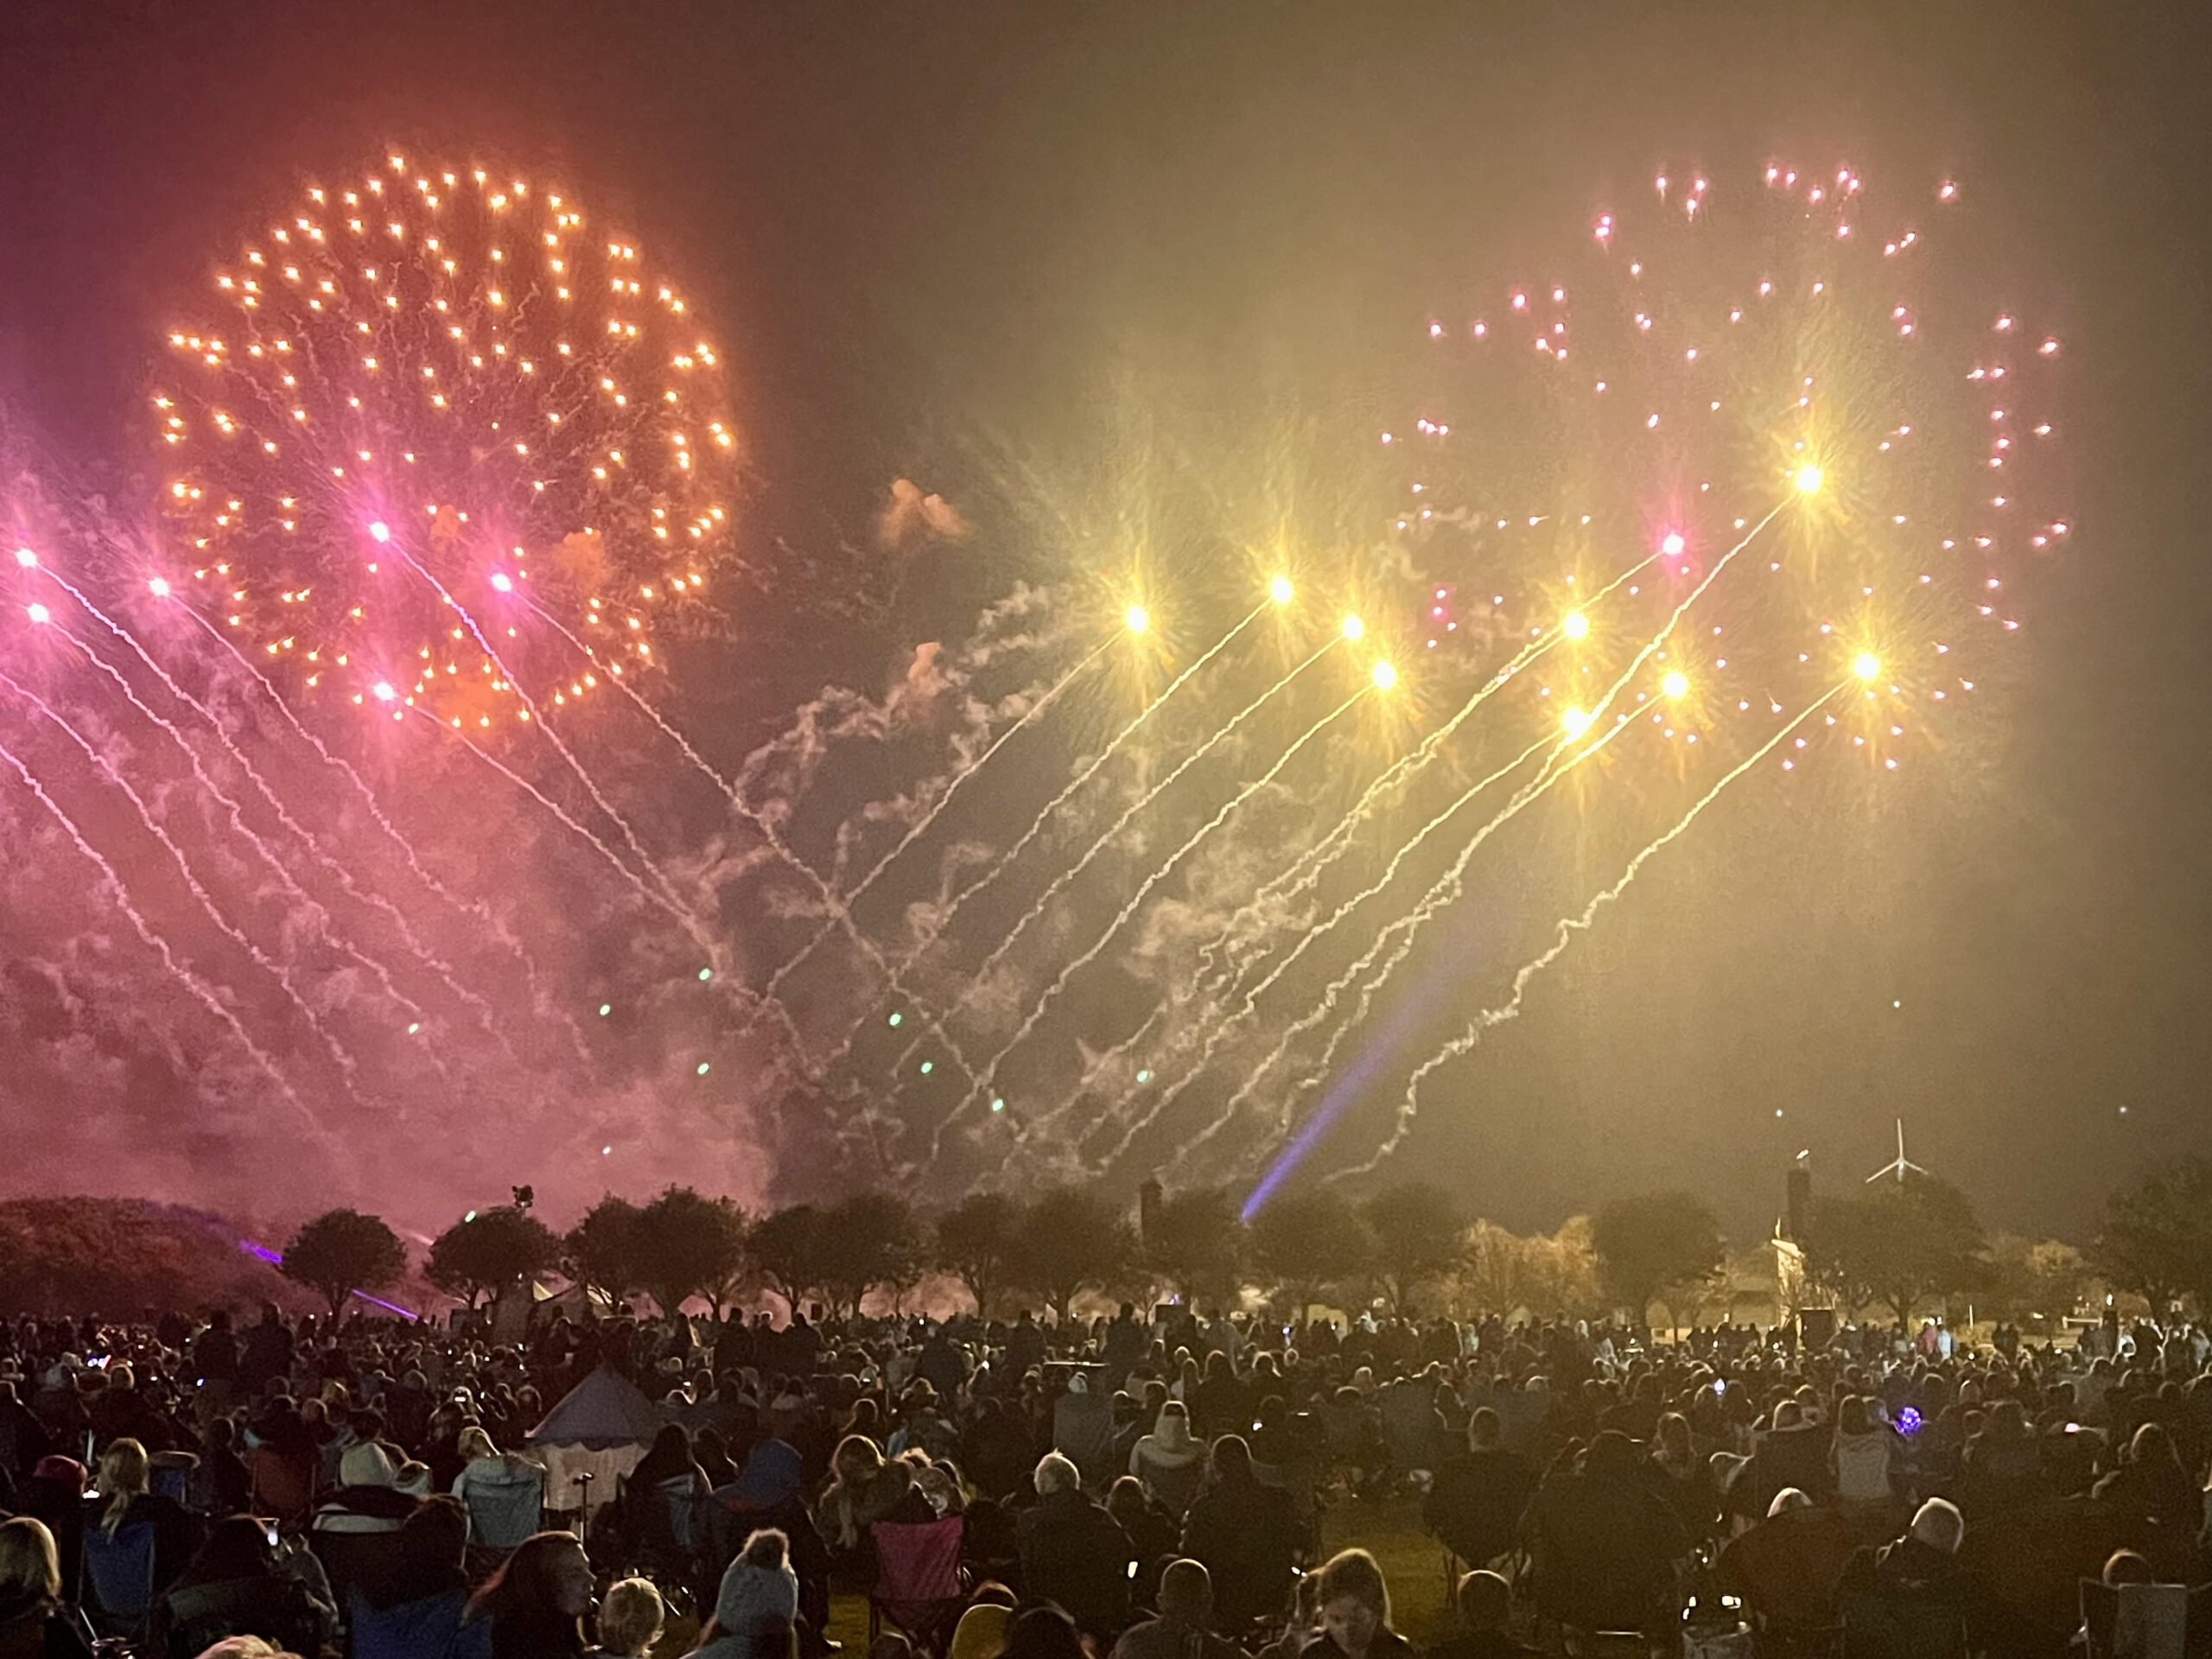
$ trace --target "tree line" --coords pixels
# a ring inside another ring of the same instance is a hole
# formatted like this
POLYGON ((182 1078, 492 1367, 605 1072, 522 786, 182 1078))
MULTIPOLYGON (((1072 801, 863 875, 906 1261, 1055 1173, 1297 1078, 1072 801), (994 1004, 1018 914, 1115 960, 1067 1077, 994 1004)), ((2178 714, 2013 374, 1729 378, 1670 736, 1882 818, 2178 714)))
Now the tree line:
MULTIPOLYGON (((1642 1324, 1656 1306, 1671 1326, 1731 1318, 1744 1251, 1732 1255, 1710 1205, 1679 1190, 1628 1195, 1548 1234, 1522 1235, 1465 1214, 1442 1186, 1409 1179, 1357 1202, 1328 1187, 1281 1196, 1247 1221, 1224 1189, 1147 1194, 1136 1211, 1083 1187, 1052 1188, 1030 1198, 981 1192, 933 1216, 881 1191, 749 1215, 733 1201, 674 1185, 643 1203, 609 1194, 561 1233, 538 1217, 526 1186, 507 1205, 469 1212, 432 1241, 422 1273, 429 1284, 473 1309, 520 1282, 555 1273, 618 1306, 641 1295, 664 1311, 700 1300, 718 1312, 772 1295, 794 1312, 810 1304, 849 1317, 871 1298, 896 1309, 932 1274, 957 1284, 983 1313, 1046 1308, 1065 1320, 1078 1297, 1172 1298, 1223 1306, 1249 1287, 1274 1294, 1279 1306, 1384 1305, 1394 1313, 1594 1317, 1623 1313, 1642 1324)), ((1957 1187, 1924 1173, 1819 1199, 1786 1251, 1800 1267, 1798 1302, 1903 1320, 1967 1300, 1995 1318, 2059 1319, 2101 1289, 2139 1297, 2158 1311, 2185 1300, 2212 1316, 2212 1161, 2188 1158, 2110 1198, 2100 1231, 2087 1247, 1987 1234, 1957 1187)), ((284 1250, 281 1271, 341 1311, 353 1294, 387 1288, 409 1269, 404 1244, 380 1218, 340 1209, 308 1222, 284 1250)))

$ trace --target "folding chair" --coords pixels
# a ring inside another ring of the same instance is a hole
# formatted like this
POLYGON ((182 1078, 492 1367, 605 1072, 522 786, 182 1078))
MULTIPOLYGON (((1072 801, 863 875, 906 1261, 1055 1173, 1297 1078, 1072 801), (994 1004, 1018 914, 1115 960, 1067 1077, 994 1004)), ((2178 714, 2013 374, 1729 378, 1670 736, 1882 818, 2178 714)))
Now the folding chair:
POLYGON ((111 1534, 98 1525, 86 1528, 83 1547, 85 1580, 94 1624, 101 1635, 144 1641, 154 1602, 156 1529, 150 1521, 126 1524, 111 1534))
POLYGON ((871 1530, 879 1563, 878 1580, 869 1596, 869 1635, 871 1645, 887 1624, 907 1635, 929 1652, 939 1651, 964 1603, 967 1589, 959 1565, 964 1534, 964 1517, 955 1515, 921 1523, 877 1522, 871 1530))

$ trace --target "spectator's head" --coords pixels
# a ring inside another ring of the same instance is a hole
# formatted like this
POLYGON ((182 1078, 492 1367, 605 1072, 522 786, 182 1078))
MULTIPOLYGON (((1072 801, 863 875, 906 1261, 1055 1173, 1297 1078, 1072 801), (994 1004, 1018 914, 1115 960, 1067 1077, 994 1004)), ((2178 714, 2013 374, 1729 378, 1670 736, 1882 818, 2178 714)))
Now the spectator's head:
POLYGON ((62 1589, 57 1547, 51 1532, 42 1522, 28 1516, 17 1516, 0 1524, 0 1604, 16 1608, 33 1602, 57 1600, 62 1589))
POLYGON ((397 1551, 411 1572, 426 1579, 442 1576, 461 1570, 468 1540, 469 1519, 462 1502, 450 1495, 442 1494, 426 1498, 402 1521, 397 1551))
POLYGON ((833 1456, 833 1471, 839 1480, 849 1484, 864 1482, 879 1473, 884 1466, 885 1459, 880 1447, 865 1434, 853 1433, 844 1437, 839 1443, 833 1456))
POLYGON ((1141 1482, 1135 1477, 1125 1475, 1116 1478, 1109 1487, 1105 1503, 1108 1512, 1127 1529, 1146 1511, 1147 1499, 1141 1482))
POLYGON ((1210 1574, 1205 1566, 1193 1559, 1179 1559, 1170 1563, 1163 1572, 1157 1595, 1157 1605, 1161 1616, 1189 1625, 1204 1628, 1211 1616, 1213 1595, 1210 1574))
POLYGON ((1459 1579, 1455 1593, 1455 1603, 1463 1627, 1470 1632, 1479 1633, 1504 1630, 1510 1615, 1511 1591, 1510 1582, 1496 1572, 1482 1569, 1467 1573, 1459 1579))
POLYGON ((276 1647, 264 1638, 252 1635, 238 1635, 225 1638, 202 1651, 197 1659, 299 1659, 299 1656, 276 1647))
POLYGON ((1840 1433, 1855 1436, 1868 1433, 1872 1427, 1866 1399, 1862 1395, 1853 1395, 1846 1397, 1841 1403, 1837 1419, 1840 1433))
POLYGON ((2179 1459, 2171 1437, 2163 1425, 2151 1421, 2138 1427, 2129 1445, 2128 1461, 2148 1469, 2168 1465, 2179 1466, 2179 1459))
POLYGON ((659 1637, 665 1622, 665 1606, 658 1589, 647 1579, 633 1577, 616 1581, 602 1598, 597 1622, 600 1643, 608 1659, 642 1659, 659 1637))
POLYGON ((2115 1587, 2126 1584, 2148 1584, 2155 1582, 2155 1575, 2147 1558, 2133 1549, 2121 1548, 2114 1551, 2107 1560, 2101 1572, 2102 1581, 2106 1586, 2115 1587))
POLYGON ((1470 1448, 1475 1450, 1496 1449, 1502 1442, 1502 1422, 1496 1410, 1489 1406, 1478 1408, 1470 1416, 1467 1434, 1470 1448))
POLYGON ((457 1444, 457 1451, 463 1459, 471 1461, 496 1459, 499 1455, 497 1448, 487 1432, 481 1426, 471 1425, 461 1433, 457 1444))
POLYGON ((1211 1454, 1212 1477, 1216 1482, 1234 1482, 1249 1480, 1252 1477, 1252 1461, 1248 1444, 1241 1435, 1229 1434, 1221 1437, 1213 1443, 1211 1454))
POLYGON ((1002 1659, 1086 1659, 1085 1650, 1074 1621, 1057 1605, 1046 1603, 1029 1606, 1014 1614, 1007 1624, 1002 1659))
POLYGON ((1796 1510, 1811 1509, 1814 1502, 1808 1494, 1799 1488, 1786 1486, 1777 1491, 1768 1508, 1768 1518, 1772 1519, 1796 1510))
POLYGON ((1688 1421, 1679 1412, 1667 1411, 1657 1419, 1654 1437, 1656 1450, 1669 1459, 1678 1463, 1689 1461, 1693 1453, 1692 1436, 1688 1421))
POLYGON ((1001 1592, 1005 1599, 984 1599, 982 1591, 960 1618, 953 1635, 947 1659, 1000 1659, 1005 1649, 1014 1598, 1002 1586, 986 1586, 1001 1592))
POLYGON ((588 1611, 594 1586, 594 1573, 582 1544, 571 1531, 545 1531, 528 1536, 478 1590, 469 1605, 470 1618, 580 1618, 588 1611))
POLYGON ((1047 1452, 1035 1466, 1033 1478, 1035 1491, 1040 1497, 1080 1490, 1080 1477, 1075 1464, 1059 1452, 1047 1452))
POLYGON ((1345 1549, 1330 1559, 1319 1570, 1317 1593, 1322 1629, 1339 1651, 1351 1659, 1363 1659, 1376 1634, 1389 1624, 1390 1610, 1386 1582, 1376 1559, 1363 1548, 1345 1549))
POLYGON ((1772 1414, 1771 1426, 1775 1431, 1796 1429, 1802 1426, 1803 1419, 1802 1408, 1796 1400, 1784 1400, 1777 1405, 1772 1414))
POLYGON ((1923 1502, 1910 1523, 1910 1536, 1945 1555, 1955 1555, 1963 1537, 1964 1520, 1957 1507, 1942 1497, 1931 1497, 1923 1502))
POLYGON ((148 1492, 150 1476, 150 1460, 143 1445, 134 1438, 124 1437, 112 1441, 99 1459, 98 1484, 99 1493, 109 1500, 102 1518, 102 1528, 111 1535, 119 1528, 133 1499, 148 1492))
POLYGON ((1190 1446, 1192 1440, 1187 1408, 1183 1402, 1170 1400, 1160 1407, 1152 1432, 1165 1449, 1179 1450, 1190 1446))

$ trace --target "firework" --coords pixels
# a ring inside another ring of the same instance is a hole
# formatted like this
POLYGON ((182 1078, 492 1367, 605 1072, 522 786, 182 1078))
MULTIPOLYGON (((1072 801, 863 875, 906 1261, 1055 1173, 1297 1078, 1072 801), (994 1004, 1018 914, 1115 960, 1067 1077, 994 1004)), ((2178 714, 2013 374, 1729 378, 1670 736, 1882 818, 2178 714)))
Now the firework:
POLYGON ((423 167, 396 155, 363 180, 308 189, 304 201, 214 274, 219 311, 168 336, 175 360, 152 406, 168 467, 162 499, 183 570, 169 572, 247 651, 304 690, 327 690, 370 709, 369 687, 382 681, 445 722, 480 730, 531 721, 532 702, 564 706, 601 687, 601 675, 649 674, 668 633, 705 625, 709 581, 732 558, 731 505, 738 453, 715 350, 670 281, 652 270, 629 238, 590 223, 575 201, 503 175, 423 167), (588 663, 529 626, 531 606, 558 617, 594 648, 588 663))

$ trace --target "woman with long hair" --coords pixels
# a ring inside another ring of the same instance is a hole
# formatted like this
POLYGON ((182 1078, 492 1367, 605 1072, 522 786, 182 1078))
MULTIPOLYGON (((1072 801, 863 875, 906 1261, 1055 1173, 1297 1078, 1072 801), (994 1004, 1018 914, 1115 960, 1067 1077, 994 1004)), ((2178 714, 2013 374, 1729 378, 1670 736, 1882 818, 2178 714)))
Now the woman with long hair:
POLYGON ((1305 1659, 1410 1659, 1412 1645, 1390 1626, 1390 1603, 1386 1580, 1375 1558, 1364 1549, 1352 1548, 1339 1552, 1319 1568, 1317 1592, 1321 1632, 1305 1649, 1305 1659))
POLYGON ((524 1540, 478 1591, 468 1605, 466 1624, 490 1623, 492 1659, 580 1659, 587 1651, 582 1623, 591 1609, 595 1578, 582 1542, 569 1531, 539 1532, 524 1540))
POLYGON ((77 1621, 61 1600, 61 1577, 54 1535, 41 1521, 20 1516, 0 1524, 0 1659, 90 1659, 91 1649, 77 1621))
POLYGON ((202 1529, 199 1522, 172 1497, 150 1491, 151 1460, 143 1443, 126 1437, 111 1442, 100 1455, 96 1477, 97 1495, 88 1504, 87 1531, 99 1536, 87 1539, 86 1550, 119 1543, 128 1529, 145 1525, 154 1529, 152 1586, 156 1596, 174 1583, 200 1543, 202 1529))

